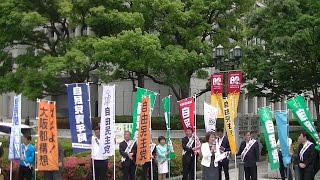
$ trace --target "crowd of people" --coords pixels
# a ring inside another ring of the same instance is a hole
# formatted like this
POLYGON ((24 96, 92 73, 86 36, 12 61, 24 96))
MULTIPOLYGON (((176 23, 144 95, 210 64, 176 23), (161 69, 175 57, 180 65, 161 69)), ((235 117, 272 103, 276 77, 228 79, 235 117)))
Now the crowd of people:
MULTIPOLYGON (((183 152, 182 161, 182 180, 195 180, 195 164, 201 157, 202 180, 221 180, 223 170, 225 180, 230 180, 229 169, 229 156, 231 149, 227 138, 222 128, 217 128, 215 132, 207 132, 200 148, 196 146, 196 141, 194 137, 194 133, 192 128, 187 128, 186 132, 186 136, 181 139, 183 152)), ((299 146, 292 152, 292 139, 288 137, 288 144, 292 161, 288 166, 284 165, 279 139, 277 143, 280 166, 279 170, 282 180, 288 179, 289 180, 314 180, 315 176, 318 171, 320 166, 319 153, 315 148, 314 144, 306 132, 301 132, 297 140, 299 146)), ((169 172, 168 157, 170 153, 170 148, 168 148, 167 141, 164 136, 158 137, 158 145, 151 143, 151 160, 141 165, 143 171, 141 179, 144 180, 150 179, 155 175, 151 173, 152 164, 157 164, 158 180, 165 180, 166 176, 169 172)), ((246 180, 258 180, 257 164, 260 160, 260 148, 257 140, 253 139, 251 132, 247 131, 243 137, 244 141, 240 145, 236 155, 239 156, 244 164, 244 172, 246 180)), ((130 131, 124 131, 124 139, 119 145, 119 150, 121 157, 121 162, 122 180, 132 180, 136 179, 136 161, 137 146, 135 142, 130 139, 131 135, 130 131)), ((100 128, 96 126, 92 140, 92 147, 91 156, 93 161, 92 174, 96 180, 106 180, 108 168, 108 156, 101 156, 99 144, 100 144, 100 128)), ((31 135, 24 134, 22 141, 22 150, 19 168, 19 180, 31 180, 34 167, 35 155, 35 148, 31 143, 31 135)), ((63 166, 63 150, 60 144, 58 144, 59 154, 59 171, 49 171, 43 173, 46 180, 60 180, 63 166)), ((3 157, 3 147, 0 143, 0 157, 3 157)))
MULTIPOLYGON (((201 157, 202 180, 222 180, 222 170, 224 173, 224 180, 230 180, 229 169, 229 161, 230 147, 227 136, 224 135, 222 128, 217 128, 215 132, 207 132, 204 141, 201 145, 201 151, 198 150, 196 146, 196 141, 193 140, 193 128, 187 128, 186 132, 186 136, 182 138, 183 157, 182 158, 182 180, 193 180, 196 178, 195 173, 195 162, 201 157)), ((292 139, 288 138, 289 149, 291 149, 290 154, 292 161, 288 166, 284 165, 279 139, 277 143, 280 166, 279 170, 282 180, 288 179, 291 180, 314 180, 315 176, 319 169, 319 152, 315 150, 315 147, 309 138, 307 132, 300 132, 298 139, 298 146, 293 153, 291 147, 292 143, 292 139)), ((257 180, 258 178, 257 166, 260 159, 260 148, 258 141, 252 138, 252 133, 249 131, 244 134, 243 139, 236 154, 244 164, 244 172, 246 180, 257 180)), ((135 143, 129 152, 127 147, 130 145, 130 132, 126 131, 125 134, 125 139, 120 145, 120 154, 125 159, 122 163, 122 180, 135 179, 135 174, 136 166, 135 161, 136 151, 136 147, 135 143)), ((152 159, 157 161, 158 167, 158 179, 160 180, 165 179, 165 176, 168 172, 168 163, 166 156, 170 153, 166 145, 166 138, 160 135, 159 142, 152 154, 152 159)), ((147 179, 147 174, 150 180, 151 179, 150 168, 151 164, 143 164, 143 180, 147 179)))

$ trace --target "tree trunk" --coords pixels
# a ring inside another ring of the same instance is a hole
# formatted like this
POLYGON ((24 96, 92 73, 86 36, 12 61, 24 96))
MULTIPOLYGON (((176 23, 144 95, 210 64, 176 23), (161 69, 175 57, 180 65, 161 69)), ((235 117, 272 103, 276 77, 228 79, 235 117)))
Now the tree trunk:
POLYGON ((182 86, 180 87, 181 93, 181 94, 180 98, 183 99, 190 97, 190 80, 189 82, 184 85, 186 86, 182 86))
POLYGON ((138 85, 138 87, 143 88, 144 88, 144 81, 145 79, 143 74, 141 73, 137 73, 138 85))
POLYGON ((318 91, 316 87, 313 91, 313 95, 314 97, 313 99, 316 110, 317 125, 317 129, 320 130, 320 119, 319 104, 320 103, 319 100, 320 102, 318 91))

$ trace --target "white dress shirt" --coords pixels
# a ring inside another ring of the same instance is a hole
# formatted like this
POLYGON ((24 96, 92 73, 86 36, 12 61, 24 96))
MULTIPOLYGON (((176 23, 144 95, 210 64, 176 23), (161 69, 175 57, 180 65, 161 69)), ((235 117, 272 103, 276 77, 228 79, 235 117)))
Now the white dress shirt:
POLYGON ((92 159, 97 160, 104 160, 108 159, 108 156, 104 155, 101 153, 100 152, 100 148, 99 143, 100 145, 100 141, 96 136, 92 136, 92 148, 91 146, 92 150, 91 153, 92 159))

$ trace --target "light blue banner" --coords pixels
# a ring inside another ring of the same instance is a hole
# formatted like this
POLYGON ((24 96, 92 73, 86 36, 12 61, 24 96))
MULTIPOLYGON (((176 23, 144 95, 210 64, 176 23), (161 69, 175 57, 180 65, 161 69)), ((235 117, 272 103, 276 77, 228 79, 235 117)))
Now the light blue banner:
POLYGON ((9 160, 15 160, 20 159, 21 155, 21 94, 17 96, 14 96, 13 111, 12 120, 12 124, 11 131, 9 148, 8 157, 9 160))
POLYGON ((277 125, 278 134, 281 150, 281 151, 283 158, 283 163, 286 168, 291 161, 290 150, 288 138, 288 127, 287 116, 287 112, 283 111, 284 112, 275 112, 275 116, 277 125))

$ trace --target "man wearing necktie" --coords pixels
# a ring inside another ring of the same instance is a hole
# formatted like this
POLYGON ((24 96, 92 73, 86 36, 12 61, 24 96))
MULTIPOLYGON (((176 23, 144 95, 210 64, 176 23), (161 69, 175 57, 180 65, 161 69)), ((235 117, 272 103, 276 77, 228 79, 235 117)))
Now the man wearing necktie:
MULTIPOLYGON (((218 136, 216 144, 221 153, 223 153, 229 151, 230 151, 230 146, 227 138, 223 133, 223 129, 221 128, 217 128, 217 134, 218 136)), ((229 180, 229 157, 226 157, 226 158, 219 162, 218 163, 218 168, 219 180, 223 179, 222 178, 222 169, 224 170, 225 178, 225 180, 229 180)))

